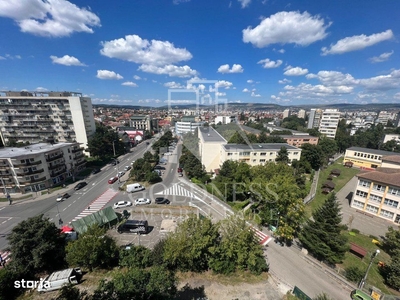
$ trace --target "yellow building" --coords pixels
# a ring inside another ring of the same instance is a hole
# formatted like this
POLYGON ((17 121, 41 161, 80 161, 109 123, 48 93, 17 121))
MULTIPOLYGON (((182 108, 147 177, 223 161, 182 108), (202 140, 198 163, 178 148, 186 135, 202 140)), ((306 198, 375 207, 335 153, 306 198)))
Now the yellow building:
POLYGON ((391 221, 400 225, 400 169, 386 168, 379 168, 375 170, 363 172, 357 175, 358 179, 357 185, 355 188, 351 203, 351 207, 355 208, 367 213, 383 219, 391 221))
MULTIPOLYGON (((400 156, 400 153, 393 152, 374 149, 365 148, 357 147, 352 147, 347 149, 345 155, 343 163, 352 162, 353 166, 361 168, 374 169, 382 166, 383 160, 384 157, 393 156, 400 156)), ((388 166, 393 167, 394 166, 388 166)))

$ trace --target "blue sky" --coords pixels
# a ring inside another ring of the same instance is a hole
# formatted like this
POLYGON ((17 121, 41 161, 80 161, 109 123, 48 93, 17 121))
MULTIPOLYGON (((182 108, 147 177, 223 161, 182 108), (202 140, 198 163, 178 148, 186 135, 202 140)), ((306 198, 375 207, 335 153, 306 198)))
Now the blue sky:
POLYGON ((398 19, 400 1, 331 0, 307 1, 259 0, 137 0, 122 1, 44 0, 0 0, 0 90, 76 91, 91 97, 93 103, 101 104, 163 106, 169 100, 177 104, 193 101, 194 97, 189 91, 199 91, 202 97, 216 98, 220 101, 270 103, 289 105, 337 103, 398 103, 400 99, 400 23, 398 19))

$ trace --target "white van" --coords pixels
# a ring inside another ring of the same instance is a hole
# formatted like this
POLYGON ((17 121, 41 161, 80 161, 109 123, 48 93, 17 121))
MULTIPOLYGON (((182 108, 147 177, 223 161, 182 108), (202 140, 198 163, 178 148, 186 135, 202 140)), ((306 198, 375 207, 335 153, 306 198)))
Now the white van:
POLYGON ((130 184, 126 186, 126 191, 129 193, 138 191, 145 190, 145 187, 143 186, 138 183, 133 183, 135 184, 130 184))

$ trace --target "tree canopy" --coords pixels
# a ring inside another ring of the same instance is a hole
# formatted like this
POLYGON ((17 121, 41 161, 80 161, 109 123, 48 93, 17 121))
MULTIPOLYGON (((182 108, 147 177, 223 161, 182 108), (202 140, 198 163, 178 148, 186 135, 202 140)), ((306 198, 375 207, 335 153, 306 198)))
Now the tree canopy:
POLYGON ((96 123, 96 131, 94 135, 88 140, 88 149, 91 154, 91 156, 100 158, 101 159, 105 159, 113 157, 115 151, 115 156, 121 155, 125 153, 125 147, 124 143, 120 139, 117 132, 110 127, 107 127, 100 123, 96 123))

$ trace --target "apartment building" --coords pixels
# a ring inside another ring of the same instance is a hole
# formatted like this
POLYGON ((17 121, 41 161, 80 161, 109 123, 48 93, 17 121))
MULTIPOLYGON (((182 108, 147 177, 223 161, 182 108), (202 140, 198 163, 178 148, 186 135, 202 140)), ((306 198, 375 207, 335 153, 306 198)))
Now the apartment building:
POLYGON ((134 115, 130 117, 130 127, 131 127, 137 130, 151 131, 152 129, 152 120, 150 116, 140 115, 134 115))
POLYGON ((300 147, 304 144, 308 144, 317 145, 319 140, 319 138, 314 136, 306 135, 279 135, 279 137, 283 138, 286 142, 288 144, 292 146, 300 147))
POLYGON ((318 128, 320 123, 320 121, 322 114, 322 110, 320 109, 311 109, 308 120, 307 129, 318 128))
POLYGON ((361 210, 374 216, 400 224, 400 169, 384 168, 379 168, 376 170, 364 172, 356 176, 358 177, 357 185, 354 190, 353 197, 351 203, 351 207, 361 210))
POLYGON ((320 121, 319 128, 319 132, 329 138, 330 138, 334 139, 336 134, 337 129, 340 118, 340 112, 336 109, 327 109, 323 111, 320 121))
POLYGON ((282 119, 288 118, 291 114, 291 110, 289 109, 285 109, 283 112, 282 119))
POLYGON ((199 147, 199 153, 201 160, 202 165, 204 166, 206 171, 211 173, 220 167, 223 162, 221 164, 221 154, 220 150, 222 145, 227 144, 227 142, 216 130, 211 127, 202 127, 198 129, 199 147))
MULTIPOLYGON (((374 149, 365 148, 359 147, 351 147, 346 150, 344 158, 343 163, 349 162, 353 163, 353 166, 361 168, 373 169, 376 168, 381 167, 383 162, 384 158, 396 156, 400 157, 400 153, 393 152, 374 149)), ((396 165, 391 166, 392 168, 396 165)))
POLYGON ((216 124, 220 124, 224 125, 232 123, 236 123, 236 116, 216 116, 214 122, 216 124))
POLYGON ((0 135, 4 145, 13 145, 17 143, 22 143, 33 144, 45 141, 64 142, 78 142, 83 148, 87 149, 88 138, 94 134, 96 129, 94 119, 91 99, 88 97, 83 97, 81 93, 69 92, 30 92, 24 91, 18 92, 4 91, 0 91, 0 135))
POLYGON ((279 152, 282 147, 286 148, 288 152, 288 156, 290 161, 296 160, 300 160, 301 153, 302 149, 283 143, 264 143, 260 144, 252 144, 248 145, 242 144, 223 144, 221 147, 220 162, 221 166, 223 162, 227 160, 231 160, 241 162, 245 162, 252 166, 261 165, 270 162, 275 162, 279 152))
POLYGON ((300 109, 297 116, 299 117, 297 118, 301 118, 305 119, 306 115, 306 111, 304 109, 300 109))
POLYGON ((0 149, 0 176, 2 187, 2 191, 10 194, 15 193, 26 193, 38 191, 52 187, 61 184, 68 178, 73 177, 87 166, 84 154, 80 144, 76 143, 62 143, 54 144, 40 143, 27 146, 22 148, 8 147, 0 149))

